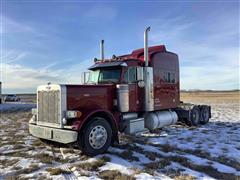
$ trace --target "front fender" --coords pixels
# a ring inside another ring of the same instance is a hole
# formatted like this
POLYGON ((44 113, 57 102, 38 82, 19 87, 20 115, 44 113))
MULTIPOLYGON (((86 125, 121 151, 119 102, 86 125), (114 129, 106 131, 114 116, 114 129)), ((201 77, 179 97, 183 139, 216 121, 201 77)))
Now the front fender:
POLYGON ((111 125, 114 125, 114 127, 117 131, 117 120, 110 111, 109 111, 105 109, 95 109, 85 112, 83 112, 83 115, 73 123, 72 128, 74 130, 80 131, 82 129, 83 125, 87 123, 91 118, 92 117, 99 114, 105 114, 109 120, 110 118, 112 122, 111 125))

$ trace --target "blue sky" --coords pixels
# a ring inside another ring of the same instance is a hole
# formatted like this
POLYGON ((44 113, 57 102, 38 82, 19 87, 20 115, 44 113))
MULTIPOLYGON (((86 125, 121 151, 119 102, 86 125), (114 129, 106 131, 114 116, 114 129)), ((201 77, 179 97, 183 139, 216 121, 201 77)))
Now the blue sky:
POLYGON ((209 2, 205 1, 163 2, 132 1, 128 3, 124 2, 111 2, 105 1, 101 2, 67 1, 11 1, 1 1, 1 39, 2 43, 1 54, 1 79, 4 93, 24 93, 35 92, 37 86, 48 82, 57 83, 80 83, 81 73, 91 65, 94 57, 99 57, 99 43, 101 39, 105 39, 105 48, 106 56, 111 58, 112 54, 120 55, 130 53, 132 50, 143 47, 143 32, 145 27, 151 26, 149 45, 165 44, 168 50, 177 53, 180 59, 181 89, 213 89, 218 90, 239 89, 239 1, 219 2, 215 1, 209 2))

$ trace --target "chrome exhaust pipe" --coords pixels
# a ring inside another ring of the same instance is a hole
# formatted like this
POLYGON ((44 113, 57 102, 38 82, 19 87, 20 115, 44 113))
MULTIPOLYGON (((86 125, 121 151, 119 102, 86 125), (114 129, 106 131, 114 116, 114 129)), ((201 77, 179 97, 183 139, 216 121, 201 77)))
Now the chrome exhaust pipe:
POLYGON ((145 67, 148 67, 149 63, 148 56, 148 32, 150 31, 150 27, 149 27, 145 29, 144 34, 144 53, 145 67))
POLYGON ((149 63, 148 48, 148 32, 150 31, 150 27, 149 27, 145 29, 144 34, 144 59, 145 63, 144 72, 144 81, 145 101, 145 105, 144 110, 147 112, 152 111, 154 110, 153 85, 153 71, 152 67, 149 67, 149 63))
POLYGON ((100 45, 100 58, 103 62, 104 60, 104 40, 101 40, 100 45))

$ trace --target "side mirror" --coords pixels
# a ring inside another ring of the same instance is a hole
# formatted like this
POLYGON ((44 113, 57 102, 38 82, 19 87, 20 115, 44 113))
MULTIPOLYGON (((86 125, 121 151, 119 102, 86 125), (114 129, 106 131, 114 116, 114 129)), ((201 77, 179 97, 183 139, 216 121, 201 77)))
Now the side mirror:
POLYGON ((82 84, 86 84, 89 80, 90 74, 90 72, 84 72, 82 73, 81 82, 82 84))
POLYGON ((137 67, 137 81, 143 81, 144 79, 144 74, 143 67, 137 67))

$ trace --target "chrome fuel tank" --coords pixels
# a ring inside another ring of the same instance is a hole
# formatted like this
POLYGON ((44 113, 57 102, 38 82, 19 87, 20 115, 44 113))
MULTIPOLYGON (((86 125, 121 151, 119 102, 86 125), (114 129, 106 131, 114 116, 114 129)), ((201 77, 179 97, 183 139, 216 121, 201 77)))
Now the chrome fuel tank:
POLYGON ((171 125, 176 123, 178 119, 177 113, 173 111, 158 111, 156 112, 152 112, 148 113, 145 117, 145 127, 150 130, 155 130, 153 129, 161 128, 165 126, 171 125))
POLYGON ((128 112, 129 110, 129 88, 127 84, 119 84, 115 87, 117 87, 117 106, 120 112, 128 112))

